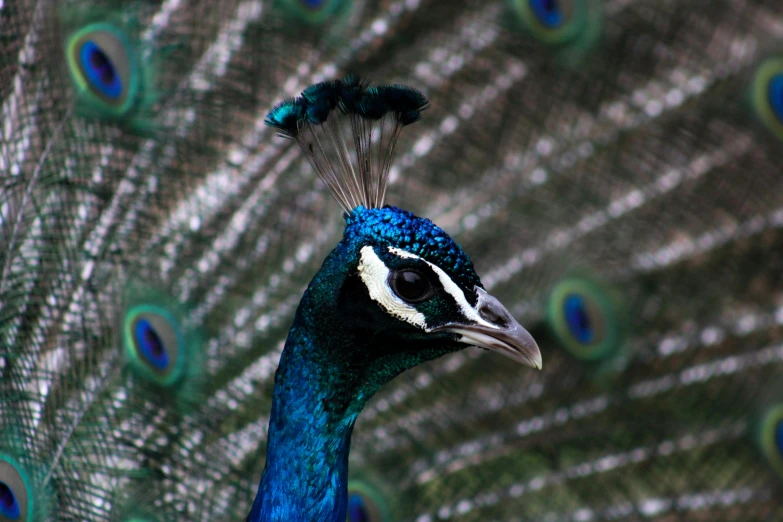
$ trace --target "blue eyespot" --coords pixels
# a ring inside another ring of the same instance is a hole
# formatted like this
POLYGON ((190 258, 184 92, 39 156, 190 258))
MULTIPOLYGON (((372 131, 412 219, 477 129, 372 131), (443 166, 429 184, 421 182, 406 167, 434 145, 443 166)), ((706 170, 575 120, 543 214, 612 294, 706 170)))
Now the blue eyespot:
POLYGON ((144 378, 163 386, 170 386, 181 378, 186 365, 187 351, 184 333, 178 319, 168 309, 152 304, 141 304, 130 308, 124 315, 124 347, 126 356, 131 368, 144 378))
POLYGON ((569 294, 565 299, 563 307, 567 325, 572 336, 581 343, 586 344, 593 343, 594 335, 589 314, 583 297, 576 294, 569 294))
POLYGON ((783 74, 778 74, 769 80, 768 95, 770 107, 774 116, 783 124, 783 74))
POLYGON ((17 458, 0 450, 0 521, 28 521, 36 508, 36 500, 32 494, 30 477, 27 470, 21 465, 17 458))
POLYGON ((752 108, 756 116, 777 139, 783 141, 783 55, 776 55, 767 58, 756 69, 750 88, 750 99, 752 108))
POLYGON ((559 51, 567 51, 563 57, 576 64, 581 63, 580 56, 594 48, 601 35, 604 17, 603 4, 605 0, 507 0, 521 25, 522 29, 541 42, 559 51))
POLYGON ((168 368, 169 362, 169 358, 163 342, 152 325, 147 319, 141 318, 135 323, 135 338, 142 356, 153 366, 160 371, 164 371, 168 368))
POLYGON ((560 4, 560 0, 529 0, 529 4, 539 22, 544 26, 548 28, 553 29, 561 26, 564 22, 565 17, 560 4))
POLYGON ((19 520, 21 517, 21 508, 13 491, 9 485, 4 482, 0 481, 0 516, 10 520, 19 520))
POLYGON ((607 360, 620 352, 624 328, 621 311, 615 300, 615 294, 607 286, 589 279, 569 278, 561 281, 552 289, 547 307, 547 321, 560 344, 567 352, 581 360, 595 362, 607 360))
POLYGON ((371 518, 364 500, 361 495, 354 493, 349 496, 347 522, 372 522, 371 518))
POLYGON ((86 26, 68 38, 66 55, 68 67, 83 109, 91 114, 116 117, 125 115, 139 100, 139 87, 142 75, 135 58, 134 50, 130 45, 125 34, 114 26, 104 23, 97 23, 86 26))
POLYGON ((328 1, 329 0, 300 0, 305 7, 309 9, 318 9, 324 6, 328 1))
POLYGON ((373 484, 360 480, 350 480, 348 486, 348 502, 346 518, 346 522, 390 522, 395 519, 389 510, 386 500, 379 490, 373 484))
POLYGON ((122 84, 118 74, 111 60, 104 51, 93 42, 88 40, 81 46, 80 56, 81 66, 91 87, 99 93, 113 100, 118 99, 122 94, 122 84))
POLYGON ((779 403, 770 407, 765 411, 760 414, 755 430, 757 433, 757 441, 760 449, 765 459, 772 469, 783 479, 783 404, 779 403))

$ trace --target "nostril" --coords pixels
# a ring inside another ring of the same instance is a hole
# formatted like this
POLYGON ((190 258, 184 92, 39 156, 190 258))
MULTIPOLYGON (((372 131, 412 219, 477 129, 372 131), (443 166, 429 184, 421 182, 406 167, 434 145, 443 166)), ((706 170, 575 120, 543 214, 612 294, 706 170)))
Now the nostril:
POLYGON ((495 303, 486 303, 486 305, 480 307, 479 312, 480 316, 485 320, 501 327, 506 327, 508 323, 506 318, 505 309, 499 309, 492 305, 495 303))

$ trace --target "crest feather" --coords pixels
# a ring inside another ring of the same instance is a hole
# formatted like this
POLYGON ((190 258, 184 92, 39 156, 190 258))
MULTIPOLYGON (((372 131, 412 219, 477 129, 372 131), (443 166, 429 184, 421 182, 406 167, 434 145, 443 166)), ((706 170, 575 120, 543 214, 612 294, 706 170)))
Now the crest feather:
POLYGON ((355 207, 379 208, 383 205, 395 145, 402 128, 417 121, 429 106, 428 100, 421 92, 403 85, 372 86, 355 75, 347 75, 344 79, 324 82, 313 85, 304 90, 299 97, 287 100, 275 106, 266 118, 265 123, 277 129, 282 137, 296 140, 317 173, 346 212, 350 213, 355 207))

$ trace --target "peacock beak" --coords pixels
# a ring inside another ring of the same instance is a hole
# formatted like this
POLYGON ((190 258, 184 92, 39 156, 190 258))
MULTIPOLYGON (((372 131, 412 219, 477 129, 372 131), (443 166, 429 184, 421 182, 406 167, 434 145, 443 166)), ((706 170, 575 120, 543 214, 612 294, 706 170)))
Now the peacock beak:
POLYGON ((481 288, 476 289, 478 297, 476 311, 481 318, 481 322, 471 321, 464 324, 450 324, 438 329, 460 335, 459 342, 497 352, 525 365, 542 370, 542 358, 540 350, 536 342, 528 331, 519 324, 499 301, 481 288))

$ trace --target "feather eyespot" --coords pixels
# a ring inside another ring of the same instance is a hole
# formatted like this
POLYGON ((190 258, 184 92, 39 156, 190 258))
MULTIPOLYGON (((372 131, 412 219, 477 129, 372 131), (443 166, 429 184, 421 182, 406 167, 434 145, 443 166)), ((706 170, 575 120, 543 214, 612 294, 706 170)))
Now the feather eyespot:
POLYGON ((159 306, 151 305, 138 305, 127 311, 125 319, 125 351, 130 364, 143 376, 149 380, 166 385, 177 381, 181 376, 184 359, 184 337, 178 322, 169 312, 159 306))
POLYGON ((348 507, 347 522, 371 522, 372 520, 367 503, 361 495, 357 493, 352 493, 349 498, 348 503, 348 507))
POLYGON ((594 361, 606 359, 616 352, 621 342, 621 327, 618 310, 614 302, 603 287, 588 280, 574 278, 564 280, 556 285, 550 296, 548 307, 547 320, 563 348, 578 359, 589 361, 594 361))
POLYGON ((24 471, 15 461, 8 457, 0 454, 0 520, 17 521, 24 521, 29 520, 32 505, 32 501, 29 486, 29 480, 24 471))
POLYGON ((755 73, 752 85, 752 105, 757 116, 772 134, 779 140, 783 140, 783 57, 774 57, 766 60, 759 66, 755 73))
POLYGON ((389 522, 391 518, 384 500, 379 491, 369 484, 362 481, 350 481, 348 487, 348 502, 346 518, 346 522, 389 522))
POLYGON ((572 49, 584 51, 590 49, 600 35, 602 29, 603 15, 602 0, 509 0, 511 6, 523 28, 535 38, 548 45, 555 47, 565 46, 572 49))
POLYGON ((107 23, 95 23, 87 26, 75 33, 69 38, 67 46, 67 61, 71 76, 79 91, 96 106, 116 115, 123 115, 134 105, 138 88, 138 73, 135 57, 127 40, 120 30, 107 23))
POLYGON ((389 284, 394 293, 403 300, 409 303, 418 303, 426 300, 434 294, 434 290, 432 284, 426 276, 417 270, 410 269, 394 270, 389 275, 389 284))
POLYGON ((783 479, 783 405, 777 405, 766 411, 762 416, 760 424, 760 447, 767 461, 775 472, 783 479))

